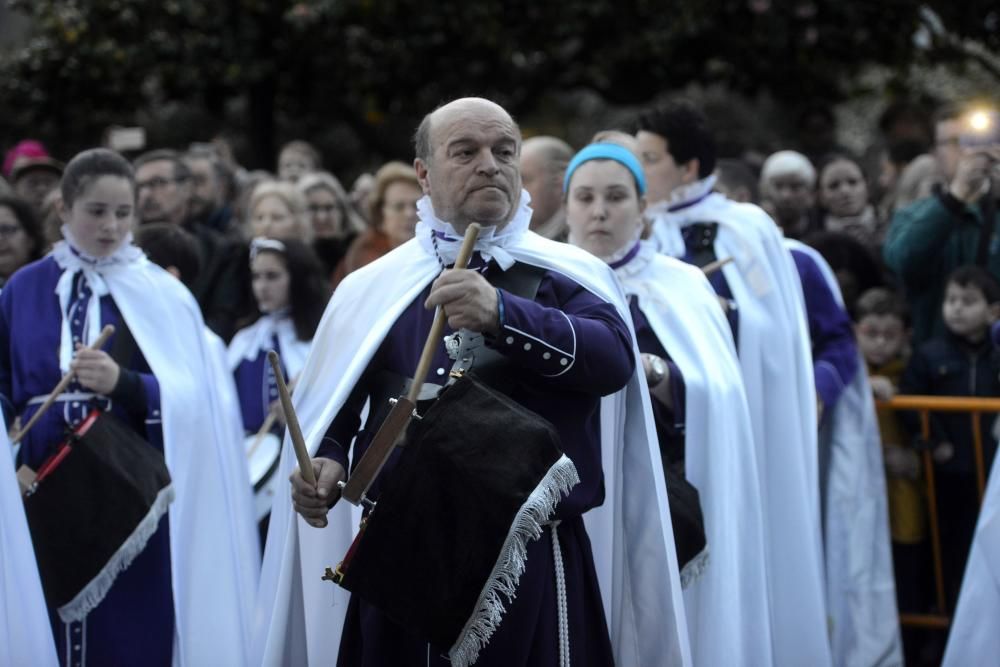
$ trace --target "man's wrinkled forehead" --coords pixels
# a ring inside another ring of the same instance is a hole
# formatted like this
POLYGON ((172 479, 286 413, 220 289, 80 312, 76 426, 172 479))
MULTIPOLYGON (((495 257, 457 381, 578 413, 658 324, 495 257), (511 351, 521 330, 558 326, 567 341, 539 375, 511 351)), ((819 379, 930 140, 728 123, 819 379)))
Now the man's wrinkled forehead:
POLYGON ((501 107, 477 106, 442 107, 431 117, 430 134, 432 148, 435 152, 439 149, 447 150, 452 145, 465 142, 478 142, 488 137, 511 141, 520 147, 521 139, 520 132, 513 120, 501 107))

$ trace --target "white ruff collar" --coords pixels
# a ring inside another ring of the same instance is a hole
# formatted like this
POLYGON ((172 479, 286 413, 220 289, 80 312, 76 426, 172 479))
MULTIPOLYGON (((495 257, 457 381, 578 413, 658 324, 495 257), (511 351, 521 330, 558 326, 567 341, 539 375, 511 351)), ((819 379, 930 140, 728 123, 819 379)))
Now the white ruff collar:
POLYGON ((676 211, 690 206, 707 197, 712 192, 717 180, 714 173, 707 177, 676 188, 671 192, 667 200, 660 201, 650 205, 646 212, 649 217, 655 217, 660 214, 676 211))
POLYGON ((72 298, 73 281, 77 273, 82 273, 92 292, 84 322, 83 343, 88 344, 97 339, 102 327, 100 316, 100 298, 108 294, 109 290, 104 277, 144 258, 142 251, 132 244, 131 231, 125 238, 120 246, 110 256, 98 258, 83 253, 68 226, 63 225, 62 232, 65 240, 56 243, 51 253, 58 265, 63 271, 57 283, 55 292, 58 296, 62 318, 59 358, 61 372, 67 373, 74 354, 68 311, 72 298))
MULTIPOLYGON (((532 212, 530 205, 530 196, 527 191, 522 189, 518 209, 512 219, 500 229, 493 225, 483 227, 474 248, 488 262, 493 258, 504 271, 515 263, 515 259, 506 248, 516 243, 529 228, 532 212)), ((423 248, 431 255, 435 255, 447 266, 453 264, 462 245, 463 235, 457 232, 452 225, 439 219, 435 214, 430 197, 425 195, 416 203, 419 220, 415 230, 416 237, 423 248)))

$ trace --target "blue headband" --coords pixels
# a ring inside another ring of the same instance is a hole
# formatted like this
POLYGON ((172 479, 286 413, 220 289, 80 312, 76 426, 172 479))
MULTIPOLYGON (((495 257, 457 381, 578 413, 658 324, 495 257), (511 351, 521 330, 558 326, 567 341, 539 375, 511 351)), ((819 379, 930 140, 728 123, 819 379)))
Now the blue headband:
POLYGON ((577 168, 587 161, 601 159, 613 160, 621 164, 631 172, 635 179, 639 195, 644 195, 646 190, 646 183, 642 167, 635 155, 629 150, 617 144, 605 143, 595 143, 587 146, 578 152, 572 159, 567 167, 564 182, 564 192, 568 192, 569 185, 573 174, 577 168))

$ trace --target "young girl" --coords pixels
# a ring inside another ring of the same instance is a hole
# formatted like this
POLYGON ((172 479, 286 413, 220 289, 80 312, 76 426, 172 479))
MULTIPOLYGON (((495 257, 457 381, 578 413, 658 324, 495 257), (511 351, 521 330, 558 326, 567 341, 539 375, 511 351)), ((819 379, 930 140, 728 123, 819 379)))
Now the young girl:
MULTIPOLYGON (((249 437, 247 454, 251 459, 251 468, 256 470, 260 456, 267 455, 255 438, 271 411, 278 409, 278 393, 276 379, 266 353, 273 348, 280 355, 285 383, 291 383, 301 372, 313 336, 330 294, 322 268, 309 247, 299 241, 258 238, 251 242, 250 259, 252 287, 259 311, 258 319, 238 332, 230 344, 228 352, 229 367, 235 377, 244 429, 249 437)), ((268 485, 271 463, 276 463, 278 450, 274 448, 272 461, 265 461, 263 471, 254 473, 252 481, 257 491, 255 510, 257 518, 262 521, 261 532, 262 541, 266 534, 266 518, 270 511, 272 488, 268 485)), ((282 424, 274 423, 269 431, 280 436, 282 424)))
MULTIPOLYGON (((73 372, 73 382, 21 441, 18 463, 37 469, 65 438, 66 429, 77 426, 93 408, 111 413, 165 455, 176 498, 141 551, 120 564, 122 571, 100 583, 100 593, 84 603, 67 620, 50 605, 49 612, 60 661, 65 665, 106 664, 170 665, 175 661, 190 664, 246 662, 247 653, 256 569, 249 493, 236 482, 242 460, 216 419, 218 394, 203 372, 208 358, 203 339, 203 319, 190 293, 131 244, 137 190, 131 165, 115 152, 98 148, 78 154, 67 166, 62 179, 63 238, 48 256, 23 268, 7 284, 0 297, 0 397, 8 424, 18 415, 25 424, 66 372, 73 372), (117 330, 101 350, 86 349, 109 323, 117 330)), ((101 488, 94 487, 93 502, 102 503, 101 488)))

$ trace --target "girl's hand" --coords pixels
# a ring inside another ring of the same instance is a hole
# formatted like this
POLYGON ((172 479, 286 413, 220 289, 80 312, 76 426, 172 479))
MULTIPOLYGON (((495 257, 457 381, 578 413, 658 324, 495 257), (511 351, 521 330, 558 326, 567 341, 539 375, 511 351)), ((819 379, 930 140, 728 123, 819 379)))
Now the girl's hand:
POLYGON ((108 395, 114 390, 120 376, 120 367, 107 353, 101 350, 92 350, 79 345, 76 354, 70 367, 83 387, 101 395, 108 395))

